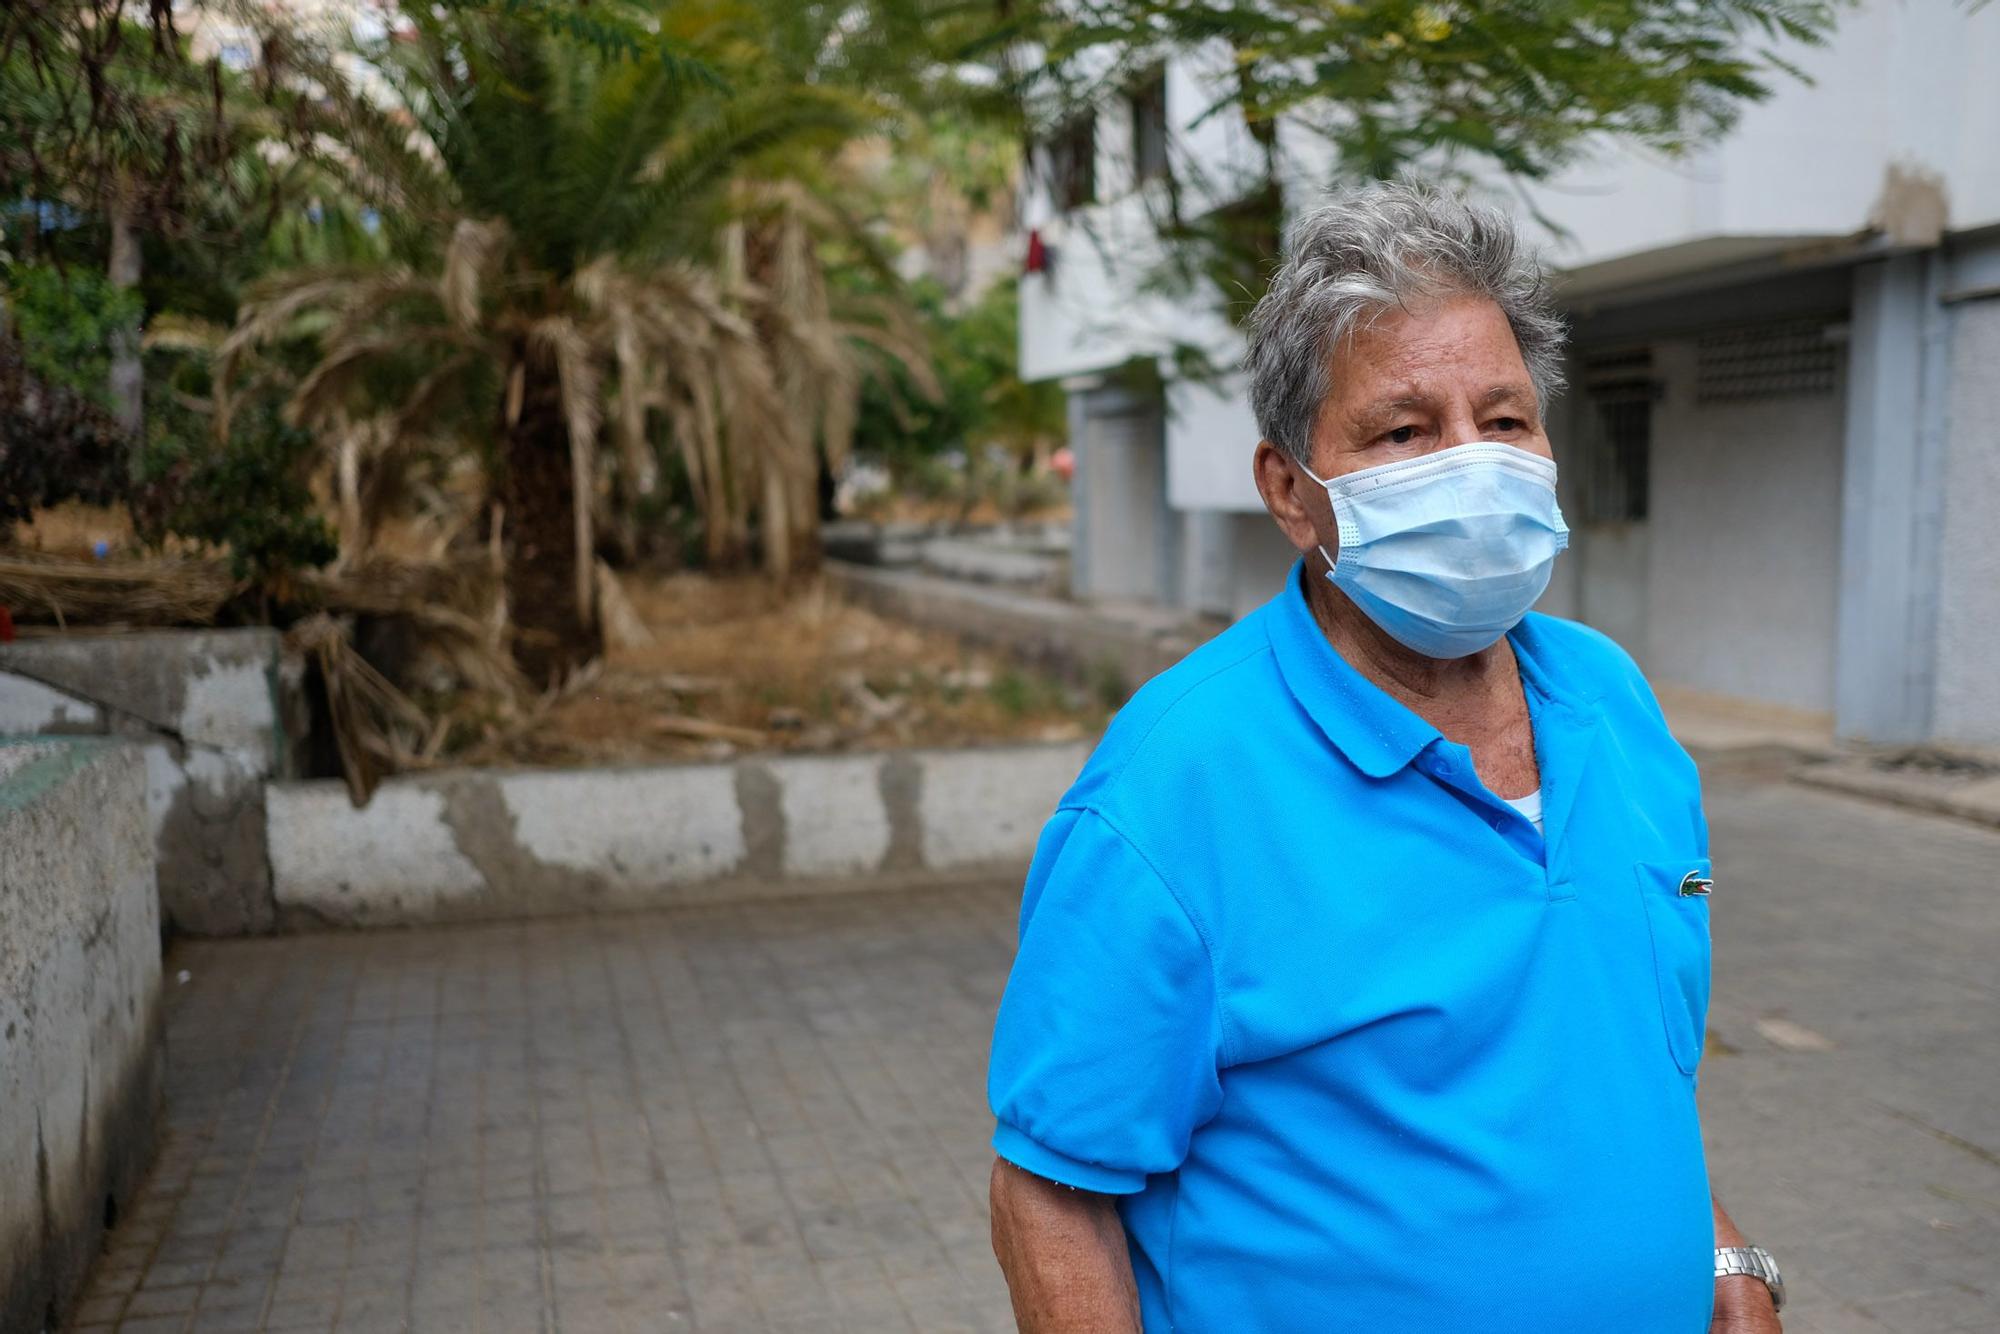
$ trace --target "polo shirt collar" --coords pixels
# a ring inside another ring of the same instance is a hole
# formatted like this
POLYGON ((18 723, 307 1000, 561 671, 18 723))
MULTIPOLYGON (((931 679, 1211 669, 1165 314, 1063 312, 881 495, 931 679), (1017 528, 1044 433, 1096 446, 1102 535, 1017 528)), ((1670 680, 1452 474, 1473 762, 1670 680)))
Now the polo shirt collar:
POLYGON ((1305 592, 1303 561, 1293 563, 1284 592, 1271 605, 1265 623, 1278 668, 1291 693, 1333 745, 1364 774, 1383 779, 1408 765, 1422 750, 1440 737, 1438 730, 1360 674, 1329 643, 1312 614, 1305 592))
MULTIPOLYGON (((1331 646, 1311 613, 1303 580, 1307 577, 1302 560, 1293 564, 1284 593, 1271 605, 1266 628, 1280 672, 1292 694, 1330 741, 1364 774, 1379 779, 1401 770, 1441 736, 1437 729, 1362 675, 1331 646)), ((1577 682, 1561 680, 1532 614, 1508 634, 1529 697, 1588 719, 1596 700, 1595 692, 1576 689, 1577 682)))

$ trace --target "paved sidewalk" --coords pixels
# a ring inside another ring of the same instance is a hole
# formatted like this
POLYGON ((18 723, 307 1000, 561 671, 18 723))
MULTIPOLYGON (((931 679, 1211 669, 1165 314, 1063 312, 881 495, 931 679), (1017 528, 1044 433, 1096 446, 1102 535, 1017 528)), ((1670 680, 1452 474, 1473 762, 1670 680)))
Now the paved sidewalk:
POLYGON ((97 1272, 78 1325, 126 1330, 595 1331, 1011 1330, 985 1222, 984 1042, 1012 944, 1013 887, 980 892, 867 896, 593 920, 192 945, 173 951, 168 968, 189 971, 170 1016, 170 1122, 156 1170, 97 1272))
MULTIPOLYGON (((986 1247, 983 1070, 990 1019, 1011 952, 1015 890, 834 897, 604 919, 206 944, 175 949, 168 966, 191 974, 171 998, 169 1125, 157 1167, 97 1271, 79 1323, 89 1330, 625 1331, 1010 1330, 1005 1294, 986 1247)), ((1992 1334, 2000 1318, 2000 833, 1785 785, 1723 777, 1710 785, 1716 848, 1717 996, 1702 1089, 1715 1183, 1739 1220, 1792 1269, 1796 1302, 1788 1334, 1992 1334)))

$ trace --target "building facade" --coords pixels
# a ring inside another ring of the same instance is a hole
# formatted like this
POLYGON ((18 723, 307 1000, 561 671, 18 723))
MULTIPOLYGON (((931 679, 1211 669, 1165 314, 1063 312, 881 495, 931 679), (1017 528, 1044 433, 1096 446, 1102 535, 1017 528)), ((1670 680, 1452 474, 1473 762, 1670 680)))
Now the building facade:
MULTIPOLYGON (((1610 146, 1530 195, 1573 327, 1569 389, 1549 414, 1573 539, 1542 606, 1602 628, 1627 647, 1657 682, 1821 718, 1843 738, 2000 746, 2000 154, 2000 11, 1870 0, 1848 14, 1828 46, 1793 53, 1813 82, 1784 81, 1721 142, 1684 162, 1610 146)), ((1134 96, 1098 109, 1087 194, 1060 153, 1040 152, 1024 211, 1051 262, 1022 282, 1023 373, 1065 383, 1078 469, 1073 583, 1079 597, 1151 601, 1233 616, 1269 597, 1292 554, 1263 513, 1249 469, 1257 434, 1240 377, 1177 377, 1190 345, 1233 365, 1242 343, 1220 307, 1158 295, 1146 277, 1159 258, 1160 172, 1143 172, 1150 103, 1134 96)), ((1254 161, 1243 127, 1215 116, 1167 136, 1166 166, 1220 204, 1229 200, 1228 162, 1254 161)), ((1220 73, 1197 53, 1165 69, 1164 122, 1174 128, 1197 120, 1220 73)), ((1307 139, 1286 126, 1288 207, 1310 202, 1326 178, 1307 139)))

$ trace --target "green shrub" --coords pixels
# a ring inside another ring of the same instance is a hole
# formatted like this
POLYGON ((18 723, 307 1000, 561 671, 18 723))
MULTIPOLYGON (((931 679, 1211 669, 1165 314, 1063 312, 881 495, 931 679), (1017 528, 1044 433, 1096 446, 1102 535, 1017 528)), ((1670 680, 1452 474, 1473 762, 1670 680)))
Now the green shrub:
POLYGON ((120 329, 137 328, 143 311, 140 296, 134 289, 115 287, 101 271, 75 264, 62 270, 42 264, 14 264, 5 276, 6 317, 14 331, 26 369, 43 383, 64 387, 107 409, 111 407, 108 388, 114 336, 120 329))
POLYGON ((237 577, 261 583, 292 570, 322 566, 338 553, 334 536, 318 512, 304 477, 304 465, 314 446, 311 434, 285 424, 272 404, 253 401, 236 412, 228 440, 216 440, 206 418, 185 409, 157 410, 137 467, 139 490, 135 516, 152 539, 171 534, 228 548, 237 577))

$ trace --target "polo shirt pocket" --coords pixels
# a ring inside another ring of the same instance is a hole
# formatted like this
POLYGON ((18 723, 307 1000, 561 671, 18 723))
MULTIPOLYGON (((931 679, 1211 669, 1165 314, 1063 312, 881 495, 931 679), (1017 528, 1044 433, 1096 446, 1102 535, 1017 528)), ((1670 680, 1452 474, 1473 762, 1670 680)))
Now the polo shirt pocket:
POLYGON ((1694 1075, 1701 1058, 1710 988, 1710 949, 1709 916, 1710 861, 1705 857, 1640 863, 1634 868, 1650 934, 1659 1001, 1668 1049, 1680 1071, 1694 1075))

